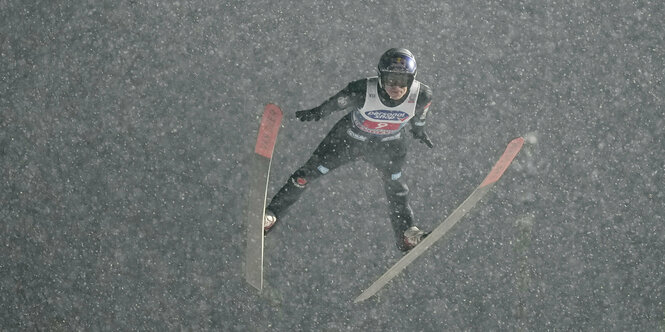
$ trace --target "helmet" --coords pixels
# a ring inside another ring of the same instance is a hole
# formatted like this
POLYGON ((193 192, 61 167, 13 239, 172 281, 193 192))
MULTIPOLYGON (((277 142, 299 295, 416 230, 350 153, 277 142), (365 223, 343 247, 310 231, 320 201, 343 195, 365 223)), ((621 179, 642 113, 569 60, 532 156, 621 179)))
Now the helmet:
POLYGON ((417 73, 417 67, 415 58, 409 50, 402 48, 391 48, 384 53, 381 57, 378 65, 379 83, 382 88, 388 81, 399 82, 398 84, 405 84, 410 87, 417 73))

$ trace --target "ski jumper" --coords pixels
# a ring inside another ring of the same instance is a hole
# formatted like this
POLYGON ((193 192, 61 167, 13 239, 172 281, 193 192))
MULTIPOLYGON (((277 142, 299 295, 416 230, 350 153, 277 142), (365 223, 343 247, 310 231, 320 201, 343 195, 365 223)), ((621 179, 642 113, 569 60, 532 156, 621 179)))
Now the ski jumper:
POLYGON ((290 176, 287 182, 272 199, 267 208, 281 218, 304 192, 310 183, 322 176, 347 163, 358 160, 363 160, 376 168, 380 174, 388 201, 390 220, 398 242, 402 238, 404 231, 413 225, 413 213, 408 201, 408 188, 403 181, 402 171, 407 152, 404 129, 407 124, 423 128, 431 100, 431 89, 415 79, 401 100, 391 100, 383 89, 379 87, 377 76, 352 82, 344 89, 319 106, 324 116, 343 109, 351 110, 337 122, 321 142, 308 160, 290 176))

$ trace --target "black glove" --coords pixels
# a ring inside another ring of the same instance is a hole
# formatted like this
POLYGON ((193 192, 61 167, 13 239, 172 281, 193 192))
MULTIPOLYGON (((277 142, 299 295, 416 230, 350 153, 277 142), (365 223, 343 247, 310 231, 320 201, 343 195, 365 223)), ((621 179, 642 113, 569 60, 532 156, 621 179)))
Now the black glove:
POLYGON ((431 140, 429 138, 425 130, 424 126, 411 126, 411 130, 410 130, 413 135, 414 138, 420 140, 420 142, 426 144, 429 148, 433 148, 433 144, 431 140))
POLYGON ((318 121, 323 117, 323 113, 320 107, 316 107, 311 109, 298 111, 296 113, 296 117, 302 121, 311 121, 313 120, 318 121))

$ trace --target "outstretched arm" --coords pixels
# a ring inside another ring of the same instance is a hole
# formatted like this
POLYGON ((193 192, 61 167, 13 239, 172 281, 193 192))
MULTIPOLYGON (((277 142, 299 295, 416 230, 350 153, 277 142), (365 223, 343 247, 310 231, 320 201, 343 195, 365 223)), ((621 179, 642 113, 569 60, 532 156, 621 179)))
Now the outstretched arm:
POLYGON ((359 80, 349 83, 346 87, 317 107, 311 109, 299 111, 296 112, 296 117, 303 121, 317 121, 337 111, 349 108, 349 107, 357 105, 362 105, 364 101, 366 89, 366 79, 359 80))

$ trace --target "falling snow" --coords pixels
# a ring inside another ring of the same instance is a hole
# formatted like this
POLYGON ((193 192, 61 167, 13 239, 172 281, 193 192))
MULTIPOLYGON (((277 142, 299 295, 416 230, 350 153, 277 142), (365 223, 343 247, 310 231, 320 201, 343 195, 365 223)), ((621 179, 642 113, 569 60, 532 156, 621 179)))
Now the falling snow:
POLYGON ((14 1, 0 0, 0 215, 2 227, 0 263, 0 330, 68 330, 365 331, 551 330, 652 331, 665 329, 665 129, 665 26, 663 1, 449 1, 401 2, 315 1, 278 4, 273 1, 14 1), (294 116, 295 111, 316 106, 354 80, 374 75, 379 55, 390 47, 407 47, 418 57, 418 79, 432 87, 434 94, 427 130, 435 145, 432 151, 412 140, 404 173, 419 227, 432 230, 477 186, 510 139, 522 135, 528 143, 499 183, 455 228, 373 298, 355 305, 352 300, 398 259, 378 174, 364 163, 350 164, 317 180, 266 240, 264 293, 258 294, 243 280, 244 226, 241 218, 248 183, 247 168, 263 105, 273 101, 286 112, 271 170, 270 197, 305 159, 344 111, 317 122, 301 123, 294 116))

